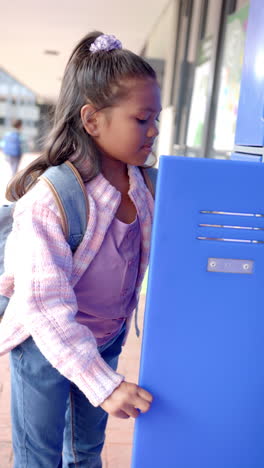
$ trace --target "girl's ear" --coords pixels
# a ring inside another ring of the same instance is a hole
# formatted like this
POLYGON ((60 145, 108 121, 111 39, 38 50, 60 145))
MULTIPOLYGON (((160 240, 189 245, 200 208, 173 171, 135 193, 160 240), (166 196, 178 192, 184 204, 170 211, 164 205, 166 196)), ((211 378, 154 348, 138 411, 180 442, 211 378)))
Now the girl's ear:
POLYGON ((82 107, 80 112, 81 116, 82 123, 87 133, 93 137, 99 136, 98 135, 98 124, 96 110, 91 104, 87 104, 82 107))

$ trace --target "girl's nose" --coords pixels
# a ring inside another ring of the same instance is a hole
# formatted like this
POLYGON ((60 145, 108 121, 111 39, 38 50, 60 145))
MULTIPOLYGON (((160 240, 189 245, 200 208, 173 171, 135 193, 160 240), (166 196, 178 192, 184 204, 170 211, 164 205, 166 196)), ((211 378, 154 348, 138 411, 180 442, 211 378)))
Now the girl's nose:
POLYGON ((147 133, 147 137, 150 138, 157 137, 159 133, 159 130, 156 123, 155 123, 150 127, 149 128, 147 133))

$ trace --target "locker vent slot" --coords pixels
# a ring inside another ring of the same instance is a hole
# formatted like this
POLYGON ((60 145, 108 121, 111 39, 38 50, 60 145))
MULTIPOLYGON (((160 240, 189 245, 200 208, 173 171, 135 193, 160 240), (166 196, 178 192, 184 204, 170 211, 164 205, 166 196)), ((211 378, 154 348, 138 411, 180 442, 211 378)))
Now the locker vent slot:
POLYGON ((220 228, 235 229, 252 230, 257 230, 255 231, 261 230, 259 231, 264 231, 264 228, 255 227, 245 226, 233 226, 229 225, 205 224, 199 224, 199 227, 211 227, 220 228))
POLYGON ((197 239, 200 240, 218 241, 229 242, 234 242, 247 243, 260 244, 264 244, 264 241, 258 240, 254 240, 238 239, 228 238, 206 237, 198 236, 197 239))
POLYGON ((245 243, 250 244, 264 244, 264 239, 258 239, 232 238, 232 235, 230 236, 227 234, 233 232, 230 230, 236 230, 237 234, 239 230, 248 231, 250 238, 250 233, 253 231, 257 231, 264 232, 264 227, 246 225, 246 226, 239 225, 239 222, 230 219, 230 223, 226 224, 226 216, 241 217, 250 217, 252 221, 257 218, 264 218, 264 214, 258 213, 242 213, 221 211, 205 210, 201 210, 200 212, 201 216, 206 215, 206 222, 198 224, 198 227, 203 229, 200 230, 200 234, 205 233, 196 237, 200 240, 219 241, 226 242, 245 243), (221 223, 221 217, 225 218, 225 222, 221 223), (226 234, 227 235, 223 234, 223 230, 226 230, 226 234), (221 229, 221 233, 217 230, 221 229), (217 216, 217 222, 215 221, 217 216))
POLYGON ((219 211, 215 211, 201 210, 200 213, 203 214, 212 214, 223 215, 240 216, 257 217, 264 217, 264 214, 245 213, 227 212, 219 211))

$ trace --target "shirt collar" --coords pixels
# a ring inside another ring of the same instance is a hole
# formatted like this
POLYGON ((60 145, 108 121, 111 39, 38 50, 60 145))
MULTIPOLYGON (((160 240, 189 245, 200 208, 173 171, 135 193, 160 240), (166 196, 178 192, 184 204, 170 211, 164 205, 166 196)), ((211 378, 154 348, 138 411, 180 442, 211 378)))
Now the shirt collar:
MULTIPOLYGON (((103 204, 108 203, 120 201, 121 194, 114 186, 110 184, 108 180, 104 177, 102 173, 100 173, 87 184, 88 191, 92 194, 93 198, 98 202, 102 202, 103 204)), ((141 172, 137 166, 128 165, 129 186, 129 190, 128 194, 131 195, 138 191, 146 190, 145 183, 141 172)))

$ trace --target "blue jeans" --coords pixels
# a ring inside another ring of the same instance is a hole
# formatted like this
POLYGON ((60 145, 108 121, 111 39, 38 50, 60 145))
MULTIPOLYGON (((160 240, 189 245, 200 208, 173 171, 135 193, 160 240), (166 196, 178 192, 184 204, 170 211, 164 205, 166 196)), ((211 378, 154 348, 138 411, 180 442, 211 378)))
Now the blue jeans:
POLYGON ((16 173, 19 165, 20 159, 20 157, 15 157, 7 155, 5 155, 5 158, 9 165, 11 169, 12 175, 13 177, 16 173))
MULTIPOLYGON (((93 407, 83 393, 70 381, 63 376, 49 363, 36 346, 31 337, 11 351, 11 381, 12 387, 11 396, 12 433, 14 457, 14 468, 102 468, 101 455, 105 437, 105 429, 107 421, 107 413, 100 407, 93 407)), ((98 348, 103 359, 116 371, 118 358, 121 350, 125 332, 123 328, 119 335, 106 344, 98 348)))

